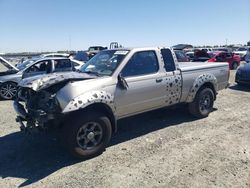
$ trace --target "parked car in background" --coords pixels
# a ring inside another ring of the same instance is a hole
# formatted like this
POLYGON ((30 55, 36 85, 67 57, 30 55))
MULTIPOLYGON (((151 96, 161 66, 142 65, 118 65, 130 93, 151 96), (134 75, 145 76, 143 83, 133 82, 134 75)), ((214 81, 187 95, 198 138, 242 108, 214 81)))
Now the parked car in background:
POLYGON ((176 57, 179 63, 180 62, 186 62, 191 61, 189 59, 183 50, 174 50, 176 57))
POLYGON ((193 61, 194 57, 194 51, 188 51, 190 52, 186 52, 186 56, 188 57, 190 61, 193 61))
POLYGON ((246 84, 250 84, 250 63, 246 63, 246 64, 241 65, 238 69, 236 73, 235 79, 236 80, 234 81, 240 85, 246 84))
POLYGON ((17 90, 17 86, 19 82, 20 81, 24 78, 30 77, 42 74, 46 74, 54 72, 74 71, 74 66, 70 59, 68 58, 59 58, 55 57, 53 58, 43 58, 33 62, 26 65, 21 66, 22 64, 16 67, 11 66, 8 72, 11 71, 11 73, 0 76, 0 98, 8 100, 10 100, 14 98, 16 94, 17 90))
POLYGON ((240 64, 241 59, 239 55, 236 55, 233 53, 221 51, 217 51, 219 52, 210 52, 208 53, 210 57, 211 58, 207 61, 210 62, 228 62, 229 64, 229 68, 232 70, 238 69, 237 68, 240 64))
POLYGON ((214 52, 219 51, 228 52, 232 52, 232 50, 228 48, 224 47, 219 47, 221 48, 213 48, 212 52, 213 51, 216 51, 214 52))
POLYGON ((107 49, 107 47, 99 46, 91 46, 91 48, 90 46, 87 52, 87 53, 89 57, 90 60, 93 56, 94 56, 99 52, 103 50, 107 49))
POLYGON ((58 57, 66 58, 70 57, 70 54, 66 53, 44 53, 46 54, 42 54, 38 56, 34 56, 32 57, 30 56, 21 58, 21 60, 15 64, 15 66, 19 66, 19 65, 24 63, 27 64, 28 62, 32 62, 33 60, 33 62, 39 59, 43 58, 58 57))
POLYGON ((205 62, 209 60, 210 58, 209 54, 208 53, 205 49, 200 49, 202 50, 198 49, 195 49, 194 52, 194 58, 191 60, 194 62, 205 62))
POLYGON ((238 48, 235 52, 234 50, 234 54, 239 55, 241 58, 241 60, 245 60, 245 55, 246 57, 247 52, 250 48, 250 47, 242 47, 238 48))
POLYGON ((84 51, 78 51, 74 56, 72 59, 86 63, 89 59, 88 53, 84 51))
POLYGON ((203 50, 207 52, 210 52, 214 50, 211 48, 196 48, 193 50, 203 50))
POLYGON ((71 55, 70 54, 64 53, 47 53, 49 54, 44 54, 40 55, 40 58, 45 58, 54 57, 58 57, 67 58, 71 55))
POLYGON ((180 50, 189 51, 193 49, 193 46, 189 44, 178 44, 171 47, 175 50, 180 50))

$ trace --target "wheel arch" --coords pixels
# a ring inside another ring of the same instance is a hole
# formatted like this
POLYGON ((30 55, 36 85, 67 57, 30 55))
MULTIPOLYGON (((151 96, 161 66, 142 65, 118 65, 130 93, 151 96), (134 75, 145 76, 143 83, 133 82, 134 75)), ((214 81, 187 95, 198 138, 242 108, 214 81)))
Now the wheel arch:
POLYGON ((187 102, 192 102, 195 98, 195 97, 199 90, 205 88, 209 88, 213 91, 215 99, 216 99, 216 96, 218 88, 217 80, 215 76, 211 74, 202 74, 204 75, 200 75, 194 82, 190 90, 188 95, 187 102))
POLYGON ((111 108, 111 107, 104 103, 94 103, 89 105, 84 108, 80 108, 77 110, 71 112, 66 115, 67 118, 71 117, 75 117, 80 116, 87 112, 98 112, 102 114, 103 114, 108 117, 111 123, 112 129, 112 133, 115 133, 117 130, 117 121, 116 117, 113 112, 111 108))

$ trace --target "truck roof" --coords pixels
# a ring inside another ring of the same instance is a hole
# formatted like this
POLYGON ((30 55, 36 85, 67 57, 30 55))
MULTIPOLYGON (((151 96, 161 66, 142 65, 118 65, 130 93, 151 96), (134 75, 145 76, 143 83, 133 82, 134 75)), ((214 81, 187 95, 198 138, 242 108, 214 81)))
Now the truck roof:
POLYGON ((140 51, 149 50, 153 50, 165 48, 166 49, 172 49, 169 47, 130 47, 132 48, 128 47, 130 48, 122 48, 108 49, 106 50, 129 50, 127 51, 136 50, 140 51))

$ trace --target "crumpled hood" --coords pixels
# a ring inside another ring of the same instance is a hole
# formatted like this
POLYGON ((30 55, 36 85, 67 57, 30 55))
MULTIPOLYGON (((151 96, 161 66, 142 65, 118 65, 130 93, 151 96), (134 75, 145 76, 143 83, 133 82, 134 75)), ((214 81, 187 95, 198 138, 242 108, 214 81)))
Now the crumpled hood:
POLYGON ((85 73, 73 72, 61 72, 59 73, 53 73, 44 75, 40 75, 34 76, 27 78, 24 79, 19 82, 19 86, 22 87, 30 88, 35 91, 38 91, 44 89, 61 82, 68 81, 73 81, 91 79, 96 78, 96 76, 90 75, 85 73))

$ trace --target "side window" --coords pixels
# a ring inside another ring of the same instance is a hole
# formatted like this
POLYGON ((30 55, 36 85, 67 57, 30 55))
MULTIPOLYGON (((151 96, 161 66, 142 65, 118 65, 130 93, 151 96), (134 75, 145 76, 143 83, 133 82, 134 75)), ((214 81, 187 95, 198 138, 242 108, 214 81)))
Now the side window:
POLYGON ((27 69, 27 73, 40 72, 49 72, 51 69, 51 62, 49 61, 43 61, 39 62, 33 65, 27 69))
POLYGON ((59 60, 54 60, 55 71, 56 71, 71 70, 72 66, 71 61, 68 59, 61 59, 59 60))
POLYGON ((135 53, 132 57, 127 63, 121 72, 123 77, 136 76, 150 74, 155 73, 159 70, 159 66, 158 61, 156 55, 154 51, 142 51, 144 52, 139 52, 135 53))
POLYGON ((219 56, 222 61, 224 61, 226 57, 225 53, 221 53, 219 56))
POLYGON ((176 70, 175 63, 172 53, 170 49, 162 49, 161 52, 163 58, 166 72, 176 71, 174 70, 176 70))
POLYGON ((178 61, 183 61, 184 60, 185 62, 186 57, 184 52, 180 51, 175 51, 175 55, 176 55, 178 61))
POLYGON ((232 58, 232 54, 230 53, 226 53, 226 57, 228 58, 232 58))

